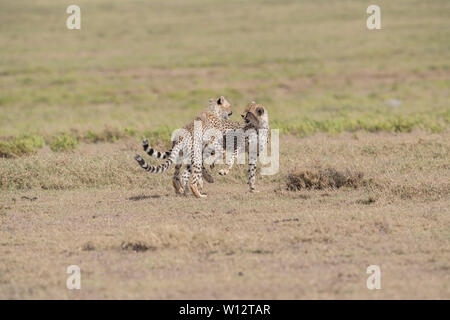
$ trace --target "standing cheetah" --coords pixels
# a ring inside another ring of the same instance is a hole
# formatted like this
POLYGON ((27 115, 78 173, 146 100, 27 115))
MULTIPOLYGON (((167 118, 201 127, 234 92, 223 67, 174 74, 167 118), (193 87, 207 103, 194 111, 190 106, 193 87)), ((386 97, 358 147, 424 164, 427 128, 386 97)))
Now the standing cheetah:
MULTIPOLYGON (((251 192, 255 192, 255 181, 256 163, 258 152, 263 150, 267 144, 267 135, 269 127, 267 110, 262 105, 251 102, 241 115, 245 123, 240 123, 226 119, 222 120, 220 130, 224 132, 222 148, 225 152, 227 144, 227 135, 232 144, 233 153, 226 158, 227 168, 219 171, 219 175, 226 175, 230 171, 239 152, 246 150, 249 154, 249 178, 248 182, 251 192), (243 140, 236 139, 236 132, 241 129, 243 134, 248 133, 252 131, 256 133, 256 137, 246 134, 243 140), (249 140, 252 141, 252 138, 255 145, 259 145, 259 149, 256 150, 256 154, 250 156, 250 147, 249 140)), ((191 168, 189 164, 179 180, 180 182, 180 190, 184 190, 191 174, 191 168)), ((151 148, 151 154, 157 154, 159 159, 166 159, 172 154, 172 150, 167 151, 162 153, 151 148)), ((207 143, 203 149, 210 149, 215 147, 216 142, 207 143)), ((203 177, 210 176, 203 166, 203 177)), ((144 139, 144 148, 148 144, 144 139)), ((211 167, 215 166, 213 161, 211 167)), ((179 171, 175 173, 180 174, 179 171)))
MULTIPOLYGON (((174 142, 172 150, 163 154, 159 152, 155 153, 154 149, 150 148, 147 142, 146 152, 150 155, 156 154, 160 158, 167 158, 166 162, 158 166, 149 166, 139 155, 135 155, 136 160, 142 168, 151 173, 161 173, 167 170, 178 157, 183 155, 184 146, 190 148, 191 165, 193 169, 194 177, 192 182, 190 188, 196 197, 206 197, 198 191, 198 186, 202 187, 203 183, 202 176, 202 170, 203 166, 202 155, 203 133, 207 130, 220 128, 220 124, 223 119, 228 117, 232 114, 231 105, 222 95, 215 103, 211 103, 206 110, 202 113, 192 122, 183 128, 189 133, 193 140, 185 142, 184 136, 181 136, 174 142), (201 130, 195 130, 195 122, 200 122, 201 126, 201 130)), ((174 187, 177 193, 182 193, 184 190, 180 183, 179 174, 182 163, 177 163, 173 180, 174 187)), ((145 148, 145 140, 144 145, 145 148)))

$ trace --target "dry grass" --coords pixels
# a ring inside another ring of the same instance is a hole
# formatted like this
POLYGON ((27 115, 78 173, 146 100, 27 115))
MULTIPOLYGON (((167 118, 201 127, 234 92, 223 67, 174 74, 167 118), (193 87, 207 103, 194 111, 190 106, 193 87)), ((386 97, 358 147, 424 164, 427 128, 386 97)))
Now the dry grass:
POLYGON ((281 139, 281 173, 257 179, 259 194, 248 194, 245 183, 246 167, 238 165, 227 178, 216 175, 216 184, 206 186, 209 198, 203 200, 175 195, 170 184, 170 175, 155 176, 144 173, 129 157, 140 145, 134 141, 124 141, 114 144, 82 145, 74 152, 53 154, 44 150, 29 157, 0 160, 0 177, 4 177, 0 199, 0 298, 209 298, 389 298, 450 298, 450 249, 449 133, 433 135, 416 132, 408 134, 347 134, 336 136, 318 135, 301 139, 287 136, 281 139), (367 183, 354 187, 316 189, 286 190, 286 180, 292 168, 308 172, 321 168, 347 168, 351 173, 362 172, 367 183), (67 265, 79 264, 82 274, 82 290, 69 292, 65 286, 67 265), (382 290, 370 291, 366 288, 366 267, 372 264, 380 265, 382 272, 382 290), (27 177, 31 180, 29 185, 23 184, 27 177))

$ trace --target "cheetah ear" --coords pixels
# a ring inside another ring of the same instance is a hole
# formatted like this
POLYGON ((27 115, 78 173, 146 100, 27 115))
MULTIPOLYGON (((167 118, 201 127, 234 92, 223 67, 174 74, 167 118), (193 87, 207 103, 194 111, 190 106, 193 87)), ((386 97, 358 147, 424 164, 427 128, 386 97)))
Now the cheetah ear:
POLYGON ((223 104, 225 99, 224 96, 219 96, 221 97, 217 100, 217 104, 222 105, 223 104))
POLYGON ((258 107, 256 110, 258 115, 260 116, 264 114, 264 109, 262 107, 258 107))
POLYGON ((249 105, 250 106, 256 105, 256 102, 255 101, 251 101, 249 105))

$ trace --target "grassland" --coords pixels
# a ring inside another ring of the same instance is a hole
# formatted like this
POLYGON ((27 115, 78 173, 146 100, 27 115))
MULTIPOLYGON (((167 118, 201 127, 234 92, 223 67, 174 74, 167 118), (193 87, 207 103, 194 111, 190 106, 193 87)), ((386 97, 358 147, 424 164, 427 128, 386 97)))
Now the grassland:
POLYGON ((377 1, 382 11, 382 30, 370 31, 365 27, 367 1, 216 0, 130 1, 77 1, 82 13, 82 30, 66 30, 66 8, 74 1, 0 1, 0 264, 0 298, 446 298, 450 298, 449 142, 450 37, 448 1, 377 1), (169 175, 151 176, 143 174, 132 158, 144 136, 161 148, 168 145, 170 131, 185 124, 205 106, 209 98, 224 95, 234 103, 234 120, 247 102, 257 100, 269 109, 271 128, 280 128, 280 172, 274 176, 258 177, 259 194, 246 194, 246 166, 237 166, 227 178, 215 174, 216 184, 206 186, 209 198, 201 200, 173 195, 169 175), (286 191, 288 173, 329 168, 364 173, 363 182, 355 188, 286 191), (65 289, 66 267, 77 263, 82 269, 82 290, 76 292, 65 289), (382 290, 370 291, 366 288, 366 267, 373 263, 382 267, 382 290))
POLYGON ((261 193, 247 194, 245 166, 237 166, 228 177, 220 177, 215 172, 216 183, 206 186, 208 198, 200 201, 192 196, 175 196, 168 176, 147 176, 133 163, 134 140, 95 145, 83 143, 75 153, 54 153, 45 147, 36 155, 2 163, 2 177, 10 182, 12 190, 3 191, 0 196, 0 298, 63 298, 74 299, 97 298, 156 298, 177 299, 254 298, 355 298, 384 299, 450 298, 450 214, 449 135, 414 133, 398 134, 342 134, 332 137, 321 134, 306 138, 284 137, 281 146, 282 171, 276 176, 258 177, 257 186, 261 193), (357 188, 286 191, 286 176, 295 167, 310 171, 318 166, 363 172, 366 183, 357 188), (66 290, 66 268, 73 264, 81 266, 82 290, 66 290), (371 291, 366 288, 366 267, 379 264, 382 274, 382 289, 371 291))

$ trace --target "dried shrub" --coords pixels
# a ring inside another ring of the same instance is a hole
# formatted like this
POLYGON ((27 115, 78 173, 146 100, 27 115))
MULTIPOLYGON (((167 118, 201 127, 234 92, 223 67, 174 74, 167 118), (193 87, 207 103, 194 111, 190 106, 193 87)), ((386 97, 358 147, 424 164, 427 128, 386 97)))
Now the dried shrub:
POLYGON ((363 183, 363 173, 358 171, 352 171, 348 169, 341 171, 339 171, 333 168, 316 168, 311 170, 298 170, 290 173, 287 178, 287 189, 292 191, 306 189, 324 189, 331 188, 335 189, 343 187, 348 187, 359 188, 363 183))
POLYGON ((95 248, 94 244, 90 241, 89 241, 85 243, 84 243, 81 248, 84 251, 91 251, 95 250, 95 248))
POLYGON ((156 247, 152 246, 140 241, 133 241, 129 242, 122 242, 121 247, 122 250, 129 250, 137 252, 144 252, 148 250, 152 250, 150 251, 156 250, 156 247))

